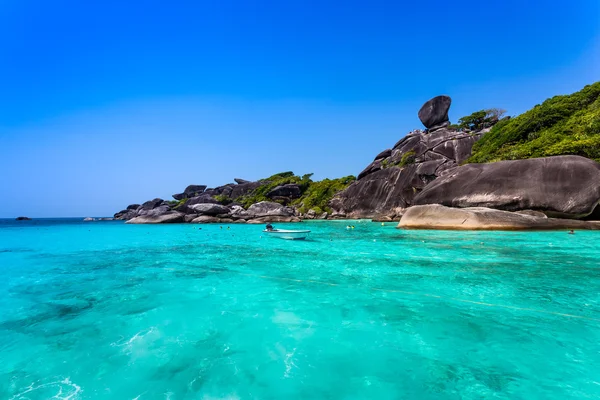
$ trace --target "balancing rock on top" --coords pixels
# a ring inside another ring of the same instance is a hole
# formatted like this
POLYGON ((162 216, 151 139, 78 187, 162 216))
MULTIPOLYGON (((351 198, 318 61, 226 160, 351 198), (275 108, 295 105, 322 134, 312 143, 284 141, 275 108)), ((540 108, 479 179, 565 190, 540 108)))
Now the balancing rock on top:
POLYGON ((448 96, 442 95, 433 98, 426 102, 421 108, 418 113, 418 117, 428 130, 431 132, 449 125, 448 113, 451 103, 451 98, 448 96))

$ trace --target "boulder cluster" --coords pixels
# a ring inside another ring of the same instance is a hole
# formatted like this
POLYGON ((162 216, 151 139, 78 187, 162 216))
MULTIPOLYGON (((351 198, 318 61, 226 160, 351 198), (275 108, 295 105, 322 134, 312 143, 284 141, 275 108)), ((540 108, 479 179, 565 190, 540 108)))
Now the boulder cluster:
POLYGON ((259 181, 253 182, 235 178, 235 184, 229 184, 214 188, 208 188, 204 185, 190 185, 181 193, 173 195, 174 201, 168 201, 158 198, 147 201, 142 204, 132 204, 114 215, 115 219, 125 220, 129 223, 179 223, 183 222, 196 223, 237 223, 290 222, 297 222, 304 218, 310 217, 299 213, 295 207, 289 207, 285 205, 300 195, 299 185, 289 184, 278 186, 269 191, 266 196, 274 201, 263 201, 252 204, 247 210, 234 200, 250 193, 260 187, 269 183, 268 181, 259 181))

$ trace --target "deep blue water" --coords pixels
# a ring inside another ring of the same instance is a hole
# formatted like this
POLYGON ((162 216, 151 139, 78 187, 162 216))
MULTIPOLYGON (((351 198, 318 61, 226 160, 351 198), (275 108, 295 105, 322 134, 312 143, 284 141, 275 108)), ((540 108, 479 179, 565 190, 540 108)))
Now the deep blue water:
MULTIPOLYGON (((288 241, 262 237, 260 225, 127 225, 120 222, 87 222, 68 220, 0 221, 0 398, 15 399, 360 399, 555 399, 600 398, 600 232, 461 232, 396 230, 393 224, 352 221, 356 229, 346 230, 347 221, 301 223, 313 232, 309 241, 288 241)), ((275 224, 279 227, 299 227, 293 224, 275 224)))

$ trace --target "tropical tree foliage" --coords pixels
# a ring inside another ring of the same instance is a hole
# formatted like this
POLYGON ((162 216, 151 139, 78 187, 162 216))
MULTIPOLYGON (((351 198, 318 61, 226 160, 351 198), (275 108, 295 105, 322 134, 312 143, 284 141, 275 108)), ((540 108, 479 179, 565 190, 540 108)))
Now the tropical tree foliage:
POLYGON ((501 121, 496 125, 473 146, 473 153, 468 162, 488 162, 568 154, 579 155, 594 159, 600 162, 600 81, 585 87, 580 91, 569 95, 556 96, 546 100, 541 104, 515 118, 501 121))

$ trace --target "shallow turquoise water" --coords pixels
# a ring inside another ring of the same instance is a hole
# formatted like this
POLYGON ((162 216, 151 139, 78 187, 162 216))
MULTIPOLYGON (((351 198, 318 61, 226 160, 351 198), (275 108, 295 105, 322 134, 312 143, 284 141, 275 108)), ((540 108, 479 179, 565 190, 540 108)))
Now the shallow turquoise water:
POLYGON ((600 232, 529 232, 473 232, 405 231, 375 223, 354 221, 355 230, 345 230, 346 222, 314 222, 301 225, 314 231, 309 242, 262 238, 259 225, 201 225, 127 225, 115 222, 44 221, 24 222, 0 221, 0 399, 96 398, 117 399, 366 399, 545 399, 600 398, 600 232))

